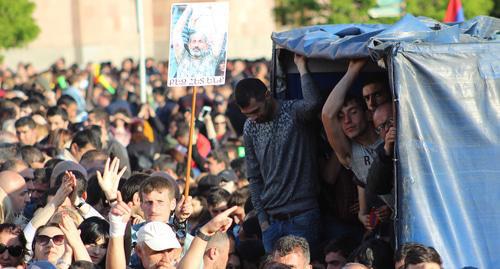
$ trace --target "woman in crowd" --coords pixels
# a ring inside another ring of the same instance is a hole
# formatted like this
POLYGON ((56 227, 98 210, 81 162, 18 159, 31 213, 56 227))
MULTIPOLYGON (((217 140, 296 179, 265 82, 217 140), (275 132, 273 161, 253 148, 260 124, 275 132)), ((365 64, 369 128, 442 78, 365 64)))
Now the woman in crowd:
POLYGON ((85 246, 80 238, 74 221, 67 215, 63 215, 60 224, 52 223, 39 227, 36 232, 32 246, 33 256, 32 261, 47 261, 55 265, 59 268, 68 268, 74 260, 91 261, 91 258, 85 246))
POLYGON ((96 217, 91 217, 82 222, 79 227, 80 232, 80 237, 86 248, 91 258, 93 263, 97 265, 101 268, 105 268, 106 252, 109 239, 109 226, 108 222, 100 218, 96 217))
POLYGON ((27 252, 25 247, 26 243, 26 240, 22 231, 19 227, 13 224, 9 223, 2 223, 0 226, 0 268, 14 267, 21 266, 24 268, 24 256, 27 252))

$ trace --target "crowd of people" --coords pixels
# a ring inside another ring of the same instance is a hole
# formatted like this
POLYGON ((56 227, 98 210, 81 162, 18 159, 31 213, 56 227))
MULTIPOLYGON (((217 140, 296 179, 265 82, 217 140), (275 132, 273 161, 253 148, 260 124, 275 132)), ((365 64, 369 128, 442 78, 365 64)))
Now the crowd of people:
POLYGON ((167 86, 168 63, 146 59, 147 102, 140 102, 138 66, 132 59, 124 59, 120 67, 111 63, 89 64, 83 68, 75 64, 68 66, 63 58, 57 60, 48 70, 38 71, 30 63, 19 63, 16 68, 0 67, 0 268, 248 268, 441 268, 442 260, 435 249, 417 243, 394 246, 393 219, 394 203, 392 162, 396 132, 388 83, 380 77, 363 79, 362 97, 351 93, 352 84, 358 79, 367 60, 352 60, 345 75, 324 101, 309 72, 307 59, 296 54, 294 61, 300 74, 303 100, 277 100, 270 91, 269 63, 264 60, 253 61, 233 60, 226 62, 226 85, 198 87, 194 111, 191 106, 193 88, 167 86), (187 165, 188 144, 192 140, 192 165, 187 165), (190 121, 192 112, 195 116, 194 133, 190 140, 190 121), (190 185, 189 195, 183 195, 188 181, 190 185), (187 181, 185 177, 188 168, 192 177, 187 181))

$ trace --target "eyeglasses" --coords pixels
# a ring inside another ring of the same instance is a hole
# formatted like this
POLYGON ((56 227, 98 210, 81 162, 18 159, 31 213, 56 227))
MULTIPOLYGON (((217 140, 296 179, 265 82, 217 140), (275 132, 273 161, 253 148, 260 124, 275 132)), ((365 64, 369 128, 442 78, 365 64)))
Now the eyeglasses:
POLYGON ((21 246, 7 246, 1 243, 0 244, 0 254, 3 254, 7 249, 9 254, 9 255, 14 257, 18 257, 22 255, 24 251, 24 248, 21 246))
POLYGON ((220 122, 214 122, 214 125, 222 125, 227 123, 224 121, 220 122))
POLYGON ((56 245, 61 245, 63 244, 65 239, 64 235, 55 235, 54 237, 50 237, 45 235, 38 235, 36 238, 36 243, 40 244, 40 245, 44 246, 48 244, 50 240, 56 245))
POLYGON ((377 134, 380 134, 383 130, 387 130, 388 128, 392 127, 394 122, 393 119, 394 118, 388 118, 388 119, 377 127, 376 128, 375 130, 377 134))

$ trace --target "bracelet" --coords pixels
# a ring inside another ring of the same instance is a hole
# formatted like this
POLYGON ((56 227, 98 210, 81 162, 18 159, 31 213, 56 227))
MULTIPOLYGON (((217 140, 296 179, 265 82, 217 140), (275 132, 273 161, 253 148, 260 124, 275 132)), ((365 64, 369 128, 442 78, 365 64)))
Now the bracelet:
POLYGON ((78 209, 80 209, 85 203, 85 201, 81 201, 78 205, 74 206, 78 209))
POLYGON ((114 199, 107 200, 107 201, 109 205, 113 205, 116 201, 117 203, 117 198, 112 198, 114 199))
POLYGON ((205 234, 202 232, 200 231, 202 230, 198 230, 196 234, 196 236, 203 240, 204 241, 208 242, 211 238, 213 236, 209 236, 205 234))
POLYGON ((66 267, 67 268, 71 266, 71 264, 66 262, 64 259, 61 258, 57 260, 56 265, 62 265, 66 267))

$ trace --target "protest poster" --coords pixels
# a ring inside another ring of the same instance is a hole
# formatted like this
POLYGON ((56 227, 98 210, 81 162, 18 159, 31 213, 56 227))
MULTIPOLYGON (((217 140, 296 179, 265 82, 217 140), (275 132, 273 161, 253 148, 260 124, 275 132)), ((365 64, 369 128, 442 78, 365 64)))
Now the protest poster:
POLYGON ((183 86, 220 85, 225 84, 225 77, 227 53, 227 44, 229 7, 227 2, 208 3, 183 3, 173 4, 171 10, 170 50, 169 57, 168 87, 183 86))

